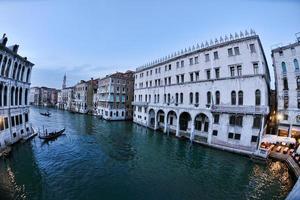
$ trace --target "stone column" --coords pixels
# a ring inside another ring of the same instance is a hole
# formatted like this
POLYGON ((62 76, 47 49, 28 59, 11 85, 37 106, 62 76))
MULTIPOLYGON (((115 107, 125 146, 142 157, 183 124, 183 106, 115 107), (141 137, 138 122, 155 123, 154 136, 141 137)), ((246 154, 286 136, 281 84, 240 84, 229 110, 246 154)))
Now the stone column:
POLYGON ((179 122, 179 116, 177 116, 176 125, 176 136, 179 137, 180 136, 179 129, 180 131, 179 122))
POLYGON ((157 117, 157 113, 155 113, 154 118, 154 130, 157 130, 157 124, 158 122, 157 117))
POLYGON ((210 144, 211 144, 212 137, 212 133, 213 129, 212 130, 213 124, 213 117, 211 117, 209 121, 209 125, 208 134, 207 143, 210 144))
POLYGON ((164 119, 164 133, 168 132, 167 131, 167 125, 168 127, 167 118, 167 114, 165 114, 164 119))
POLYGON ((192 117, 191 127, 190 140, 192 141, 194 139, 195 125, 193 118, 192 117))

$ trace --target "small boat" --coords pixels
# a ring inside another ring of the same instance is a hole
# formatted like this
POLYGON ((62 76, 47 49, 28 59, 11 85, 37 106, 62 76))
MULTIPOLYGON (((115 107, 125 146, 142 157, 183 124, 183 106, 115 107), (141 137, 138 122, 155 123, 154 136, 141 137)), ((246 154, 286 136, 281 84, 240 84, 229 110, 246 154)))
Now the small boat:
POLYGON ((59 131, 56 131, 48 133, 47 134, 47 129, 43 134, 39 134, 39 137, 40 139, 49 140, 56 138, 60 136, 64 133, 65 129, 65 128, 59 131))
POLYGON ((52 114, 48 111, 44 113, 39 113, 44 116, 48 116, 48 117, 52 114))

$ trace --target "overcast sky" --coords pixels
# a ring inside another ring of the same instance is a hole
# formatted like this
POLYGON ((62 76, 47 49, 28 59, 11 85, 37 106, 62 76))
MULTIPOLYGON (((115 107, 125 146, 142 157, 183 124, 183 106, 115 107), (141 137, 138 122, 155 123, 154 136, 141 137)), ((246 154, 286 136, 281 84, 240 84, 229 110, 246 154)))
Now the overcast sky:
POLYGON ((154 59, 162 57, 186 47, 227 34, 253 28, 260 35, 269 64, 270 71, 273 72, 270 54, 270 50, 272 46, 280 43, 285 44, 295 42, 295 33, 300 31, 300 0, 209 0, 204 1, 196 0, 104 0, 0 0, 0 34, 7 33, 9 45, 16 43, 20 45, 19 53, 27 58, 35 64, 32 76, 32 86, 38 86, 61 87, 64 73, 67 73, 67 86, 73 85, 81 79, 99 78, 116 71, 124 71, 138 67, 154 59))

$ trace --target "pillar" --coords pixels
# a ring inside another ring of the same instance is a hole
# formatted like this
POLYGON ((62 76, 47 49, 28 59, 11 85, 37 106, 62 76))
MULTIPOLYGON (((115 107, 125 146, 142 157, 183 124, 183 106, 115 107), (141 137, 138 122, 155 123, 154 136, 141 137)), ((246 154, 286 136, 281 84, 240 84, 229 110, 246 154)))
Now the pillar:
POLYGON ((158 124, 157 119, 157 113, 155 113, 154 118, 155 119, 154 122, 154 130, 157 130, 157 122, 158 124))
POLYGON ((179 137, 180 136, 179 129, 180 131, 179 122, 180 117, 178 114, 176 122, 176 136, 179 137))
POLYGON ((167 125, 168 127, 167 118, 167 114, 165 114, 164 119, 164 133, 168 132, 167 131, 167 125))
POLYGON ((193 119, 192 117, 191 127, 190 140, 192 141, 194 138, 195 124, 193 119))

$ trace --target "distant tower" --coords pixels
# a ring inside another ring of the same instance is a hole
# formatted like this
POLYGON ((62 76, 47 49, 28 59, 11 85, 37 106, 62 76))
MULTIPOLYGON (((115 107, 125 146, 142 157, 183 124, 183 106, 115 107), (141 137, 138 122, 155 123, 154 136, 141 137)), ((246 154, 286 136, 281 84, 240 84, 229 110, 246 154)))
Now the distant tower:
POLYGON ((65 89, 66 87, 66 75, 65 73, 63 80, 62 89, 65 89))

